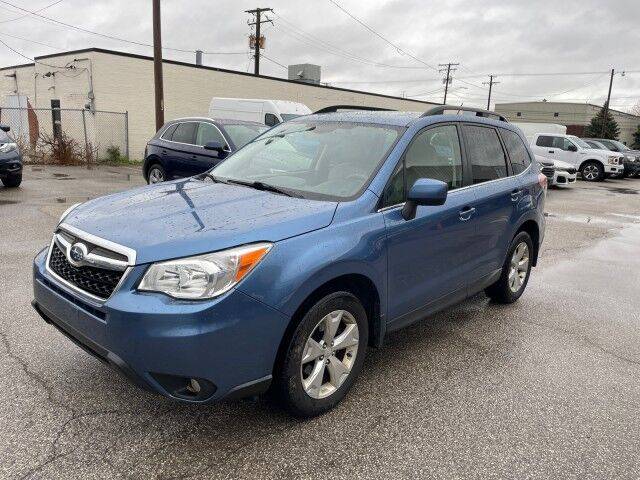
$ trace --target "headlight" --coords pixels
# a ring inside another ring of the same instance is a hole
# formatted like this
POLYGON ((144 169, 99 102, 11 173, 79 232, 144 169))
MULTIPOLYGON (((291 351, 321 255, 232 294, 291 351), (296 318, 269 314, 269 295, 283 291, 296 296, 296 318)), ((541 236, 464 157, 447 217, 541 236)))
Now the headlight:
POLYGON ((9 142, 11 143, 5 143, 0 145, 0 152, 5 153, 11 152, 12 151, 17 150, 17 144, 15 143, 9 142))
POLYGON ((608 159, 608 163, 611 164, 618 164, 618 157, 614 156, 609 156, 608 159))
POLYGON ((264 257, 272 247, 272 243, 259 243, 197 256, 151 264, 138 287, 139 291, 151 291, 163 293, 175 298, 196 300, 203 299, 208 299, 221 295, 239 283, 264 257))
POLYGON ((70 212, 80 205, 80 203, 76 203, 72 205, 63 212, 59 220, 59 225, 65 219, 70 212))

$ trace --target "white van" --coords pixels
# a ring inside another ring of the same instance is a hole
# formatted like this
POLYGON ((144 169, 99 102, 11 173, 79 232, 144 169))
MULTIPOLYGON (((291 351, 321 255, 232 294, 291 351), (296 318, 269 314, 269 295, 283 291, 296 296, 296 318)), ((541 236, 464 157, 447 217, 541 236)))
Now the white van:
POLYGON ((305 105, 301 103, 291 101, 258 99, 224 98, 214 97, 211 101, 209 109, 209 118, 230 119, 264 123, 265 125, 272 126, 299 116, 306 115, 312 113, 310 109, 305 105))

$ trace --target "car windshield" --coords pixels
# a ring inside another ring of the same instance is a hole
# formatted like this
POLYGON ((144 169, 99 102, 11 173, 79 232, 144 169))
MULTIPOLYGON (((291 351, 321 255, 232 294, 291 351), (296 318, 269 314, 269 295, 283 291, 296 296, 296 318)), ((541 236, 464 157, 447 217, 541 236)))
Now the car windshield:
POLYGON ((247 182, 258 182, 289 191, 306 198, 331 199, 335 200, 352 198, 364 188, 403 131, 401 127, 348 122, 312 122, 297 121, 282 124, 270 130, 229 157, 209 172, 217 178, 247 182))
POLYGON ((593 147, 578 137, 574 136, 569 136, 570 139, 575 143, 582 148, 593 148, 593 147))
POLYGON ((1 144, 8 143, 12 142, 11 138, 7 135, 4 131, 0 130, 0 142, 1 144))
POLYGON ((610 140, 609 142, 613 144, 621 151, 627 151, 631 150, 629 147, 618 141, 614 140, 610 140))
POLYGON ((236 148, 240 148, 248 143, 262 133, 266 131, 269 127, 257 124, 256 125, 246 124, 224 124, 224 128, 236 148))

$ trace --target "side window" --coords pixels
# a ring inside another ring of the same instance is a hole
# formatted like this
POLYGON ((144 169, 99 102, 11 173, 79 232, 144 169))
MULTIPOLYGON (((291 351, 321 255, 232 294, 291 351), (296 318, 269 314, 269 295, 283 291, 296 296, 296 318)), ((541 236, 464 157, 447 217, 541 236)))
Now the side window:
POLYGON ((265 125, 270 126, 274 126, 281 122, 278 119, 275 115, 271 113, 266 113, 264 121, 265 125))
POLYGON ((554 137, 541 135, 537 138, 536 143, 537 146, 546 147, 552 147, 553 145, 553 141, 554 137))
POLYGON ((506 177, 507 175, 507 169, 506 158, 496 130, 493 128, 470 125, 464 125, 465 139, 469 161, 472 167, 473 184, 477 184, 506 177))
POLYGON ((569 139, 562 137, 556 137, 555 139, 554 146, 561 149, 565 151, 568 151, 572 145, 574 145, 569 139))
POLYGON ((195 144, 199 146, 203 146, 210 142, 219 142, 223 146, 227 145, 223 137, 217 127, 210 123, 201 122, 198 123, 198 127, 195 144))
POLYGON ((171 141, 172 140, 172 136, 178 125, 179 124, 173 124, 168 127, 163 133, 161 137, 162 139, 171 141))
POLYGON ((172 141, 181 143, 190 144, 194 144, 197 126, 198 124, 195 122, 186 122, 184 123, 180 123, 176 128, 172 136, 172 141))
POLYGON ((525 145, 520 136, 513 132, 505 129, 501 129, 501 132, 507 152, 508 152, 514 174, 518 174, 524 172, 529 167, 531 160, 525 145))
POLYGON ((452 124, 425 130, 417 134, 405 153, 404 162, 400 162, 392 175, 383 195, 383 206, 391 206, 404 202, 406 190, 411 188, 417 179, 424 178, 436 179, 445 182, 451 190, 461 187, 463 182, 462 171, 462 164, 459 139, 456 127, 452 124))

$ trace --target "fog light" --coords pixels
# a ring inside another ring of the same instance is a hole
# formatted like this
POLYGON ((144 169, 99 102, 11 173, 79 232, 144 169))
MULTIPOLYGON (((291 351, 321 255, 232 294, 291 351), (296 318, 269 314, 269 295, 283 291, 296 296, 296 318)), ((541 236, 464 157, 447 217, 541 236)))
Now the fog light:
POLYGON ((189 383, 188 388, 187 386, 187 391, 196 395, 200 393, 201 389, 201 387, 198 381, 197 380, 192 378, 189 383))

